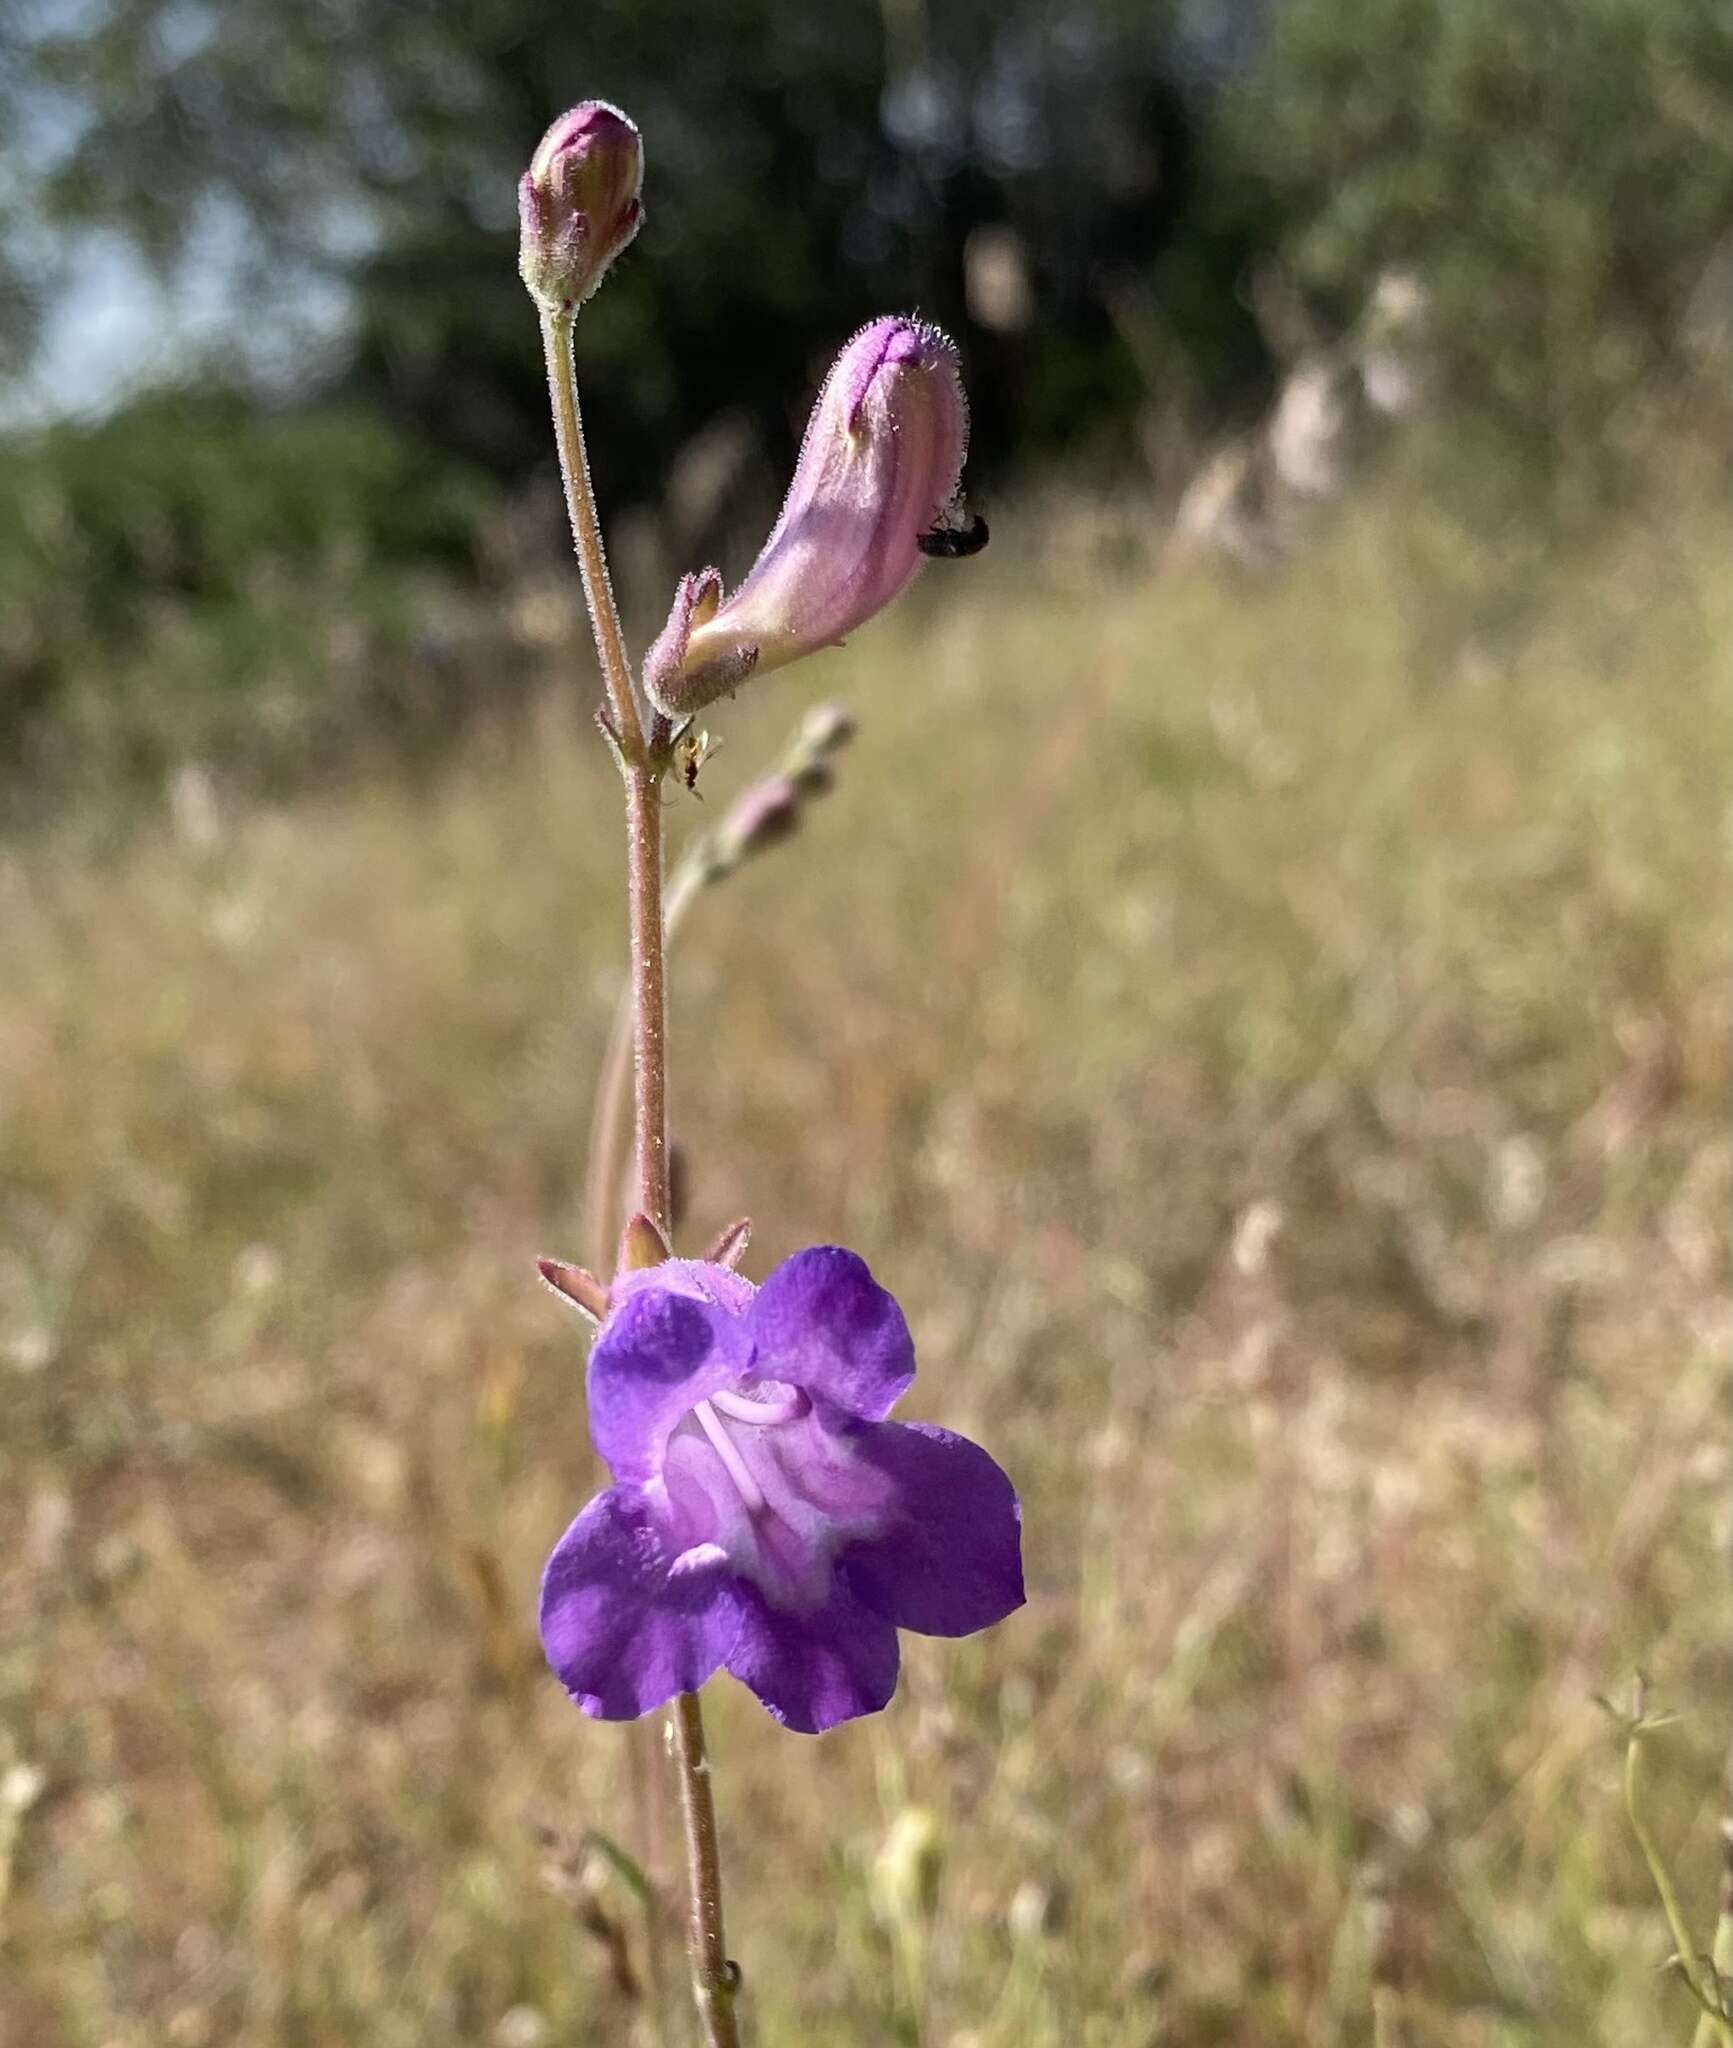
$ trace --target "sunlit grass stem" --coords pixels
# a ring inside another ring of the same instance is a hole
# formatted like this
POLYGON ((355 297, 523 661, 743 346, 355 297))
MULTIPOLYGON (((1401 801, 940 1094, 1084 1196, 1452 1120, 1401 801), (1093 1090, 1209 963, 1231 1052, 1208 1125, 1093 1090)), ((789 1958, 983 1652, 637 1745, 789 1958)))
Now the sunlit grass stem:
POLYGON ((1713 1968, 1707 1969, 1694 1943, 1668 1867, 1649 1827, 1643 1797, 1644 1752, 1654 1724, 1645 1721, 1639 1708, 1628 1733, 1624 1777, 1625 1802, 1631 1823, 1658 1894, 1674 1942, 1677 1965, 1703 2012, 1692 2041, 1712 2040, 1724 2048, 1733 2048, 1733 2022, 1723 2015, 1720 1986, 1713 1968))

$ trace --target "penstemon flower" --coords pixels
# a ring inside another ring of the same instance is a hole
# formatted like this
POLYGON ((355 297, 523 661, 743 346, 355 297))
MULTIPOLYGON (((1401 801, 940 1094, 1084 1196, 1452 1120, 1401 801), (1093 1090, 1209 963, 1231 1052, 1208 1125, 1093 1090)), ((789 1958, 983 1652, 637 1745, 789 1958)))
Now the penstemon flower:
POLYGON ((658 708, 673 718, 691 714, 747 679, 837 642, 898 596, 924 560, 918 538, 940 518, 956 494, 967 443, 967 414, 954 345, 936 328, 913 319, 889 316, 870 323, 849 342, 831 369, 814 408, 783 510, 752 570, 725 602, 720 574, 714 567, 681 578, 669 620, 644 661, 643 686, 658 708))
POLYGON ((726 1667, 788 1728, 815 1733, 888 1704, 900 1673, 899 1629, 955 1637, 993 1625, 1023 1603, 1020 1508, 1009 1479, 980 1447, 941 1428, 886 1419, 914 1377, 913 1345, 902 1312, 852 1252, 822 1247, 794 1255, 756 1289, 732 1270, 746 1227, 737 1223, 704 1262, 669 1257, 673 1195, 667 1085, 666 946, 680 912, 699 890, 797 829, 803 805, 827 790, 853 724, 834 708, 811 714, 788 757, 696 842, 665 892, 662 813, 670 772, 694 785, 710 742, 691 715, 750 676, 841 640, 905 588, 957 492, 968 422, 954 346, 936 329, 906 317, 875 320, 844 348, 817 400, 785 505, 753 569, 727 603, 716 569, 682 578, 668 622, 634 678, 613 594, 585 449, 573 358, 574 314, 641 223, 642 148, 635 125, 605 102, 586 102, 552 125, 520 185, 520 271, 538 307, 562 478, 607 700, 597 715, 623 779, 632 978, 598 1097, 589 1175, 597 1218, 607 1215, 630 1076, 633 1208, 612 1290, 581 1269, 543 1261, 544 1278, 601 1324, 587 1369, 590 1433, 615 1482, 585 1507, 555 1547, 542 1580, 541 1634, 549 1662, 582 1709, 604 1719, 633 1719, 667 1703, 691 1900, 688 1949, 692 1991, 707 2048, 740 2048, 735 2002, 742 1975, 726 1952, 719 1843, 699 1688, 726 1667))
POLYGON ((854 1253, 827 1246, 794 1254, 756 1288, 722 1265, 676 1260, 620 1276, 587 1368, 590 1432, 616 1483, 586 1505, 553 1551, 542 1585, 541 1632, 549 1662, 585 1712, 607 1719, 634 1719, 728 1668, 788 1728, 813 1733, 886 1706, 899 1678, 898 1629, 954 1638, 991 1626, 1023 1603, 1019 1503, 1008 1477, 972 1441, 935 1426, 885 1420, 914 1378, 914 1348, 902 1311, 854 1253))

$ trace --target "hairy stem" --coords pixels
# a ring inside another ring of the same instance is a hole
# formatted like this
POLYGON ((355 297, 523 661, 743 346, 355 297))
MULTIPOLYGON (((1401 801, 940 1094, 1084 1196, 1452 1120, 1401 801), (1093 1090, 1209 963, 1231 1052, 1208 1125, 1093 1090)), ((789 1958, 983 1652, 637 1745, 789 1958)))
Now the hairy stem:
MULTIPOLYGON (((593 1104, 584 1201, 584 1243, 595 1272, 608 1272, 625 1219, 620 1200, 626 1165, 629 1088, 633 1065, 634 988, 629 980, 622 991, 613 1016, 593 1104)), ((702 867, 688 859, 678 867, 664 891, 663 912, 664 955, 702 886, 702 867)))
POLYGON ((628 764, 645 766, 644 738, 632 684, 631 672, 607 564, 591 481, 577 392, 572 349, 573 320, 569 313, 543 311, 541 323, 546 366, 563 487, 583 585, 614 729, 628 764))
MULTIPOLYGON (((632 766, 626 776, 633 1006, 634 1184, 636 1206, 667 1234, 670 1224, 666 1093, 665 930, 662 895, 662 775, 660 769, 632 766)), ((695 1691, 679 1694, 670 1712, 685 1840, 690 1905, 689 1960, 693 1992, 707 2048, 739 2048, 734 2009, 734 1972, 726 1956, 718 1841, 700 1701, 695 1691)))
MULTIPOLYGON (((662 789, 671 747, 665 720, 654 720, 647 745, 609 577, 585 451, 571 347, 572 325, 569 315, 543 314, 543 338, 563 483, 625 782, 629 908, 635 1205, 667 1235, 670 1229, 662 789)), ((689 1951, 692 1985, 707 2048, 739 2048, 733 1997, 735 1976, 724 1943, 719 1852, 700 1704, 696 1693, 680 1694, 671 1711, 691 1900, 689 1951)))
POLYGON ((665 973, 665 942, 662 895, 662 775, 659 769, 631 765, 626 774, 631 981, 633 997, 634 1155, 634 1206, 656 1224, 666 1238, 670 1234, 665 973))
POLYGON ((670 1712, 670 1726, 679 1774, 691 1913, 688 1936, 694 1992, 707 2048, 739 2048, 734 2004, 738 1974, 726 1955, 718 1837, 710 1786, 710 1773, 700 1701, 696 1692, 679 1694, 670 1712))

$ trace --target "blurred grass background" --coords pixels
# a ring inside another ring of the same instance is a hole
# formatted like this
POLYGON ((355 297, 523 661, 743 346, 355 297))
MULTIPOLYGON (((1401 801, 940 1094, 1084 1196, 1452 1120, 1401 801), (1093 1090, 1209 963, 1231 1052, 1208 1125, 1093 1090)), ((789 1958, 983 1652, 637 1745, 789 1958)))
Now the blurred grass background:
MULTIPOLYGON (((1691 2023, 1618 1799, 1618 1746, 1594 1698, 1641 1666, 1683 1721, 1661 1738, 1657 1821, 1707 1936, 1726 1687, 1727 892, 1721 852, 1728 614, 1719 469, 1681 442, 1642 507, 1561 570, 1522 639, 1407 682, 1431 616, 1414 544, 1429 515, 1397 471, 1338 516, 1299 569, 1260 583, 1061 571, 1062 516, 940 581, 813 674, 862 714, 863 736, 806 840, 707 899, 676 961, 676 1117, 695 1169, 689 1240, 750 1209, 756 1267, 813 1238, 864 1244, 904 1297, 922 1349, 921 1409, 991 1440, 1025 1491, 1030 1608, 979 1642, 910 1645, 904 1691, 883 1721, 816 1744, 781 1735, 727 1685, 715 1703, 734 1930, 765 2041, 1305 2043, 1382 2042, 1648 2045, 1691 2023), (891 1856, 886 1841, 911 1808, 935 1823, 930 1893, 891 1856)), ((143 839, 118 863, 15 850, 0 871, 11 969, 0 1005, 8 1162, 0 1301, 9 1376, 5 1727, 42 1782, 9 1850, 7 2038, 68 2043, 627 2041, 635 2005, 545 1863, 539 1831, 627 1833, 623 1731, 583 1723, 538 1667, 530 1598, 543 1552, 594 1479, 582 1425, 578 1333, 529 1279, 533 1253, 578 1251, 582 1129, 619 963, 613 788, 573 692, 421 785, 388 778, 143 839)), ((741 703, 706 789, 713 810, 805 700, 795 678, 741 703)), ((592 1872, 588 1911, 638 1938, 630 1890, 592 1872)))
POLYGON ((79 295, 40 254, 119 236, 185 291, 186 240, 232 207, 293 297, 344 248, 349 309, 293 377, 244 348, 11 429, 0 496, 0 1385, 0 2041, 8 2048, 531 2048, 653 2040, 641 1902, 596 1833, 638 1855, 628 1732, 583 1722, 540 1667, 533 1590, 547 1548, 597 1479, 581 1414, 581 1333, 532 1280, 536 1253, 581 1257, 585 1124, 623 957, 616 787, 590 727, 594 678, 539 435, 532 324, 496 204, 545 117, 578 91, 614 90, 651 131, 651 225, 579 329, 607 514, 642 644, 677 568, 749 559, 812 360, 860 313, 919 297, 963 338, 994 540, 835 653, 743 696, 673 840, 710 825, 819 693, 848 702, 863 731, 802 837, 704 898, 674 957, 674 1110, 692 1176, 686 1247, 750 1211, 754 1274, 802 1242, 854 1244, 904 1300, 921 1350, 915 1408, 989 1442, 1025 1495, 1030 1606, 984 1639, 910 1643, 892 1710, 819 1743, 782 1735, 726 1681, 712 1707, 732 1928, 760 2041, 985 2048, 1649 2048, 1696 2025, 1621 1802, 1618 1731, 1597 1702, 1645 1670, 1658 1708, 1652 1819, 1704 1944, 1714 1925, 1729 1677, 1727 1372, 1730 1014, 1726 793, 1726 20, 1709 5, 1435 6, 1158 10, 1000 11, 868 10, 812 35, 768 0, 700 33, 680 10, 599 4, 580 28, 502 3, 458 25, 362 6, 333 41, 245 0, 218 13, 133 0, 75 14, 4 7, 15 137, 0 213, 14 347, 52 347, 79 295), (1371 422, 1368 311, 1398 264, 1425 290, 1412 418, 1371 422), (1354 415, 1340 476, 1300 487, 1273 425, 1301 386, 1354 415), (1021 275, 1034 316, 1007 328, 965 289, 979 227, 1021 275))

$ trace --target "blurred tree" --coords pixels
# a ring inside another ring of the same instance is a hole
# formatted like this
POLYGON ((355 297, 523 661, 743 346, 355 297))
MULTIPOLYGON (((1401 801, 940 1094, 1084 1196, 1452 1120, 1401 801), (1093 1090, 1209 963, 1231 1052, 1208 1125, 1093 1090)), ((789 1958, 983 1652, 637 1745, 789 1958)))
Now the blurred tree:
POLYGON ((515 280, 515 181, 549 119, 592 93, 623 103, 646 131, 650 225, 583 317, 593 453, 611 511, 659 499, 682 448, 733 444, 784 466, 824 362, 856 323, 910 306, 944 322, 962 342, 975 421, 971 482, 1052 451, 1137 463, 1139 419, 1159 407, 1176 467, 1222 419, 1265 398, 1289 334, 1340 334, 1392 266, 1424 281, 1449 405, 1438 474, 1461 508, 1521 509, 1533 546, 1547 533, 1510 482, 1599 482, 1625 399, 1668 362, 1692 285, 1733 219, 1733 19, 1724 0, 855 0, 586 0, 582 8, 477 0, 459 9, 377 0, 0 0, 0 367, 97 331, 118 252, 153 269, 227 346, 194 348, 109 424, 45 433, 8 450, 9 505, 0 502, 0 733, 65 725, 82 692, 92 744, 135 729, 141 759, 208 745, 263 675, 283 703, 347 704, 327 642, 340 615, 356 645, 404 650, 408 710, 435 705, 406 578, 470 561, 497 485, 551 463, 534 320, 515 280), (200 624, 175 659, 125 660, 168 615, 200 624))
POLYGON ((1722 0, 886 0, 814 8, 794 0, 591 0, 580 10, 489 0, 452 10, 378 0, 0 0, 0 112, 9 141, 0 191, 0 334, 16 356, 99 232, 141 253, 167 275, 222 276, 254 366, 340 368, 349 394, 503 475, 544 457, 534 338, 509 282, 514 178, 547 120, 573 97, 600 92, 627 105, 647 131, 652 229, 585 319, 601 463, 617 496, 651 496, 673 449, 728 407, 787 442, 824 356, 857 320, 911 301, 958 330, 969 360, 981 462, 1088 441, 1124 450, 1126 421, 1157 377, 1218 408, 1257 390, 1269 367, 1245 301, 1250 263, 1280 250, 1338 321, 1352 319, 1380 268, 1400 262, 1427 280, 1458 399, 1543 466, 1600 438, 1611 396, 1665 357, 1692 274, 1733 214, 1733 18, 1722 0), (979 320, 965 281, 981 229, 1027 272, 1023 322, 979 320), (350 311, 335 357, 307 308, 350 311))
MULTIPOLYGON (((220 240, 251 339, 292 330, 310 283, 340 282, 354 294, 348 391, 502 473, 541 459, 546 441, 533 329, 512 281, 515 179, 546 122, 575 97, 597 93, 625 104, 646 130, 651 231, 584 319, 586 360, 608 391, 597 454, 617 493, 648 495, 671 450, 725 407, 742 408, 784 437, 803 414, 815 368, 856 322, 911 301, 972 339, 964 289, 964 246, 982 222, 1011 227, 1027 254, 1038 318, 1023 334, 985 341, 974 389, 982 454, 990 460, 1011 434, 1044 445, 1074 443, 1135 403, 1138 381, 1106 307, 1103 278, 1148 264, 1178 233, 1190 199, 1192 101, 1179 89, 1168 7, 1107 0, 1055 10, 1046 0, 860 0, 824 9, 767 0, 696 9, 683 0, 592 0, 580 11, 502 0, 443 10, 384 0, 97 0, 52 22, 17 0, 0 0, 13 54, 0 81, 9 108, 33 107, 44 139, 22 154, 40 221, 120 233, 169 275, 220 240)), ((40 254, 0 215, 17 274, 40 254)))
POLYGON ((1733 10, 1716 0, 1286 0, 1256 63, 1231 93, 1219 144, 1228 168, 1292 227, 1286 255, 1298 275, 1347 319, 1363 305, 1379 272, 1399 266, 1426 281, 1454 418, 1470 431, 1455 444, 1504 473, 1556 479, 1617 444, 1609 429, 1618 404, 1673 357, 1688 298, 1716 241, 1733 226, 1733 10))

